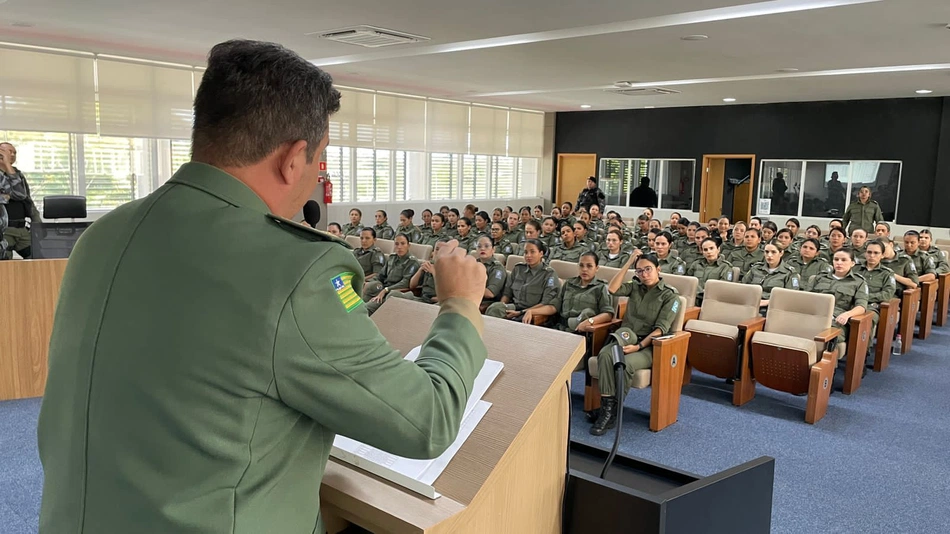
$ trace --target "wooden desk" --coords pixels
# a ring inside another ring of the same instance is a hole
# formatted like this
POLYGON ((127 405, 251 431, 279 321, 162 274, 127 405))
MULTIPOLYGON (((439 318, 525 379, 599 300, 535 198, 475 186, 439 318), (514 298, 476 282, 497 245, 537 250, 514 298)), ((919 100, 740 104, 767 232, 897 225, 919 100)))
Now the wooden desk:
POLYGON ((48 349, 53 323, 54 311, 67 259, 51 260, 20 260, 0 261, 0 328, 3 334, 0 340, 0 400, 6 400, 42 396, 45 388, 47 373, 48 349))
MULTIPOLYGON (((483 398, 494 404, 434 485, 442 498, 428 500, 363 471, 330 459, 320 493, 327 529, 334 534, 347 520, 379 534, 414 533, 559 533, 561 529, 561 504, 564 492, 569 435, 569 394, 565 385, 584 353, 583 337, 499 319, 486 317, 484 337, 490 358, 504 362, 504 370, 483 398)), ((404 354, 422 343, 439 308, 402 299, 390 299, 372 316, 387 340, 404 354)))

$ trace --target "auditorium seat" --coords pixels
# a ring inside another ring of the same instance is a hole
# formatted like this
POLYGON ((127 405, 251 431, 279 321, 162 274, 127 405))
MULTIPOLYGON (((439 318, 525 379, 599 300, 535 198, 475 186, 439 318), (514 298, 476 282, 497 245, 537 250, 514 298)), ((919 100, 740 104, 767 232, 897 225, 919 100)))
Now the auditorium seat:
POLYGON ((559 278, 563 281, 569 279, 579 276, 579 269, 577 263, 568 262, 560 260, 552 260, 549 265, 557 273, 559 278))
POLYGON ((377 238, 376 243, 377 247, 385 254, 389 255, 394 252, 394 240, 378 239, 377 238))
POLYGON ((345 236, 345 240, 348 244, 354 248, 360 248, 360 240, 359 236, 347 235, 349 236, 345 236))
POLYGON ((525 262, 523 256, 516 255, 512 254, 514 255, 509 255, 506 261, 505 267, 509 274, 510 274, 516 264, 525 262))
POLYGON ((417 259, 423 261, 429 260, 433 249, 431 245, 426 245, 414 243, 411 243, 409 247, 409 253, 417 259))

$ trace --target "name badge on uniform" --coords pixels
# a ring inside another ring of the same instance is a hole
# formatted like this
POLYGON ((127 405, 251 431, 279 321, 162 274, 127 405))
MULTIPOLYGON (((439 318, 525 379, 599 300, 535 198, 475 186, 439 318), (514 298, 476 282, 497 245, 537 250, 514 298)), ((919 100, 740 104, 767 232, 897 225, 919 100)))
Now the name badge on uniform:
POLYGON ((501 279, 503 274, 501 270, 497 270, 494 276, 495 279, 501 279))
POLYGON ((547 280, 547 287, 554 287, 555 285, 555 279, 552 277, 547 280))

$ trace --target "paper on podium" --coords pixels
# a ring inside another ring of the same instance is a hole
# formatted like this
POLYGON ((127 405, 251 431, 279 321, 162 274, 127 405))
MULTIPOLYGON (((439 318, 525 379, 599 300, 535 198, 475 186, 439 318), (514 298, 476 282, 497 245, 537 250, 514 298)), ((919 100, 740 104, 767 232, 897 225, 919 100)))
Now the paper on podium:
MULTIPOLYGON (((431 486, 441 474, 491 406, 491 403, 480 400, 503 368, 503 363, 487 359, 474 382, 473 390, 465 409, 457 438, 444 453, 435 459, 425 460, 409 459, 392 454, 340 435, 335 438, 330 454, 333 457, 370 472, 433 500, 441 495, 431 486)), ((406 359, 414 362, 420 351, 419 346, 409 352, 406 359)))

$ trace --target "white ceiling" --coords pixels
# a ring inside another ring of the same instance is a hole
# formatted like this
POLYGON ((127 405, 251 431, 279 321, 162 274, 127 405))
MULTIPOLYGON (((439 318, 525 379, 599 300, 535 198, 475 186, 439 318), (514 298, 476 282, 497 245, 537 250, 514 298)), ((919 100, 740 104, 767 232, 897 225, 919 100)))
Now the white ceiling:
POLYGON ((931 89, 931 96, 950 96, 950 0, 775 0, 764 2, 737 0, 607 0, 561 4, 545 0, 352 0, 337 3, 290 0, 255 2, 172 0, 145 2, 135 0, 0 0, 0 41, 57 47, 198 65, 215 42, 237 37, 277 41, 324 67, 342 85, 544 110, 577 110, 582 103, 597 109, 707 105, 723 105, 724 96, 745 103, 871 98, 915 97, 916 89, 931 89), (424 43, 372 49, 320 40, 304 34, 359 24, 368 24, 432 38, 424 43), (663 85, 681 93, 663 96, 617 96, 602 90, 621 80, 663 85), (834 74, 840 70, 904 66, 935 65, 927 71, 834 74), (682 41, 682 35, 708 34, 708 41, 682 41), (791 75, 776 72, 782 68, 800 69, 791 75), (772 14, 748 16, 751 9, 772 14), (799 9, 832 4, 820 9, 799 9))

